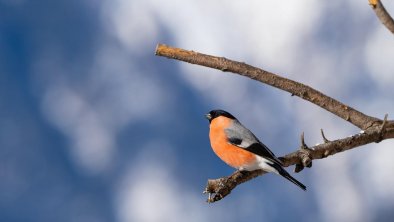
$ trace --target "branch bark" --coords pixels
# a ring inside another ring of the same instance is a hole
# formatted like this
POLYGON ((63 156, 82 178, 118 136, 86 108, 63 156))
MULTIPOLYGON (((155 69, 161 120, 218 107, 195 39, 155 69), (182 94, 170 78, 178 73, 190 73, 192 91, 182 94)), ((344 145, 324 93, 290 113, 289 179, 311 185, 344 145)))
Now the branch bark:
MULTIPOLYGON (((308 86, 241 62, 234 61, 221 57, 217 57, 177 48, 170 47, 165 45, 159 44, 156 49, 156 55, 174 59, 217 69, 226 72, 231 72, 239 74, 272 86, 288 92, 312 103, 322 108, 347 121, 363 130, 359 133, 352 136, 332 141, 326 139, 322 130, 323 143, 309 148, 304 141, 304 135, 302 134, 300 148, 296 151, 280 158, 285 166, 296 165, 295 171, 298 172, 307 167, 312 167, 312 160, 325 158, 331 155, 374 142, 379 142, 385 139, 394 138, 394 121, 387 121, 387 114, 383 120, 369 116, 318 91, 308 86)), ((262 169, 250 172, 244 171, 236 171, 230 176, 217 179, 210 179, 204 192, 209 194, 208 202, 215 202, 225 197, 238 185, 265 173, 262 169)))
POLYGON ((321 107, 326 110, 351 123, 361 129, 365 130, 370 127, 379 122, 379 119, 366 115, 358 111, 353 108, 325 95, 322 93, 308 86, 255 67, 244 63, 230 60, 223 57, 218 57, 187 50, 171 47, 161 44, 159 44, 156 49, 156 55, 162 56, 190 63, 208 67, 220 70, 224 72, 230 72, 242 75, 288 92, 321 107))
POLYGON ((388 30, 394 34, 394 21, 393 19, 387 11, 380 0, 369 0, 369 3, 376 15, 382 23, 388 30))

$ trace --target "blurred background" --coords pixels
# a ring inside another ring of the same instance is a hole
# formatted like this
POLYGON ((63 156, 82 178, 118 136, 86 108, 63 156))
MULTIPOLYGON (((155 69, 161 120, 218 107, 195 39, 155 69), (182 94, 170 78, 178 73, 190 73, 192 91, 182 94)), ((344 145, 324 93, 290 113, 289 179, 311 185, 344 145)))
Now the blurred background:
MULTIPOLYGON (((211 150, 208 138, 208 122, 203 115, 212 109, 221 108, 234 114, 280 157, 299 148, 299 134, 304 131, 307 144, 321 143, 320 128, 324 129, 328 139, 337 139, 358 133, 359 129, 327 112, 290 94, 239 76, 160 57, 154 56, 155 47, 159 43, 242 61, 309 85, 367 114, 381 118, 387 113, 393 118, 394 102, 394 42, 393 35, 379 22, 367 1, 315 1, 311 0, 259 1, 220 0, 216 1, 94 0, 0 0, 0 221, 230 221, 392 221, 394 214, 393 140, 369 145, 314 162, 313 167, 293 176, 309 187, 306 193, 279 176, 265 175, 239 186, 227 198, 208 206, 202 193, 208 178, 216 178, 231 174, 233 170, 216 157, 211 150)), ((394 1, 383 1, 388 11, 394 14, 394 1)))

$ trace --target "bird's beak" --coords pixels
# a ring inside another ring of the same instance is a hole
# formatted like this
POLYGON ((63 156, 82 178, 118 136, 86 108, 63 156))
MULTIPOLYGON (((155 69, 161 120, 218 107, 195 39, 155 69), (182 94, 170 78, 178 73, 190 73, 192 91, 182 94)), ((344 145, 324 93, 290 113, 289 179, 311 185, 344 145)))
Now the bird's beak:
POLYGON ((205 113, 205 117, 209 120, 211 120, 212 117, 211 114, 207 113, 206 115, 205 113))

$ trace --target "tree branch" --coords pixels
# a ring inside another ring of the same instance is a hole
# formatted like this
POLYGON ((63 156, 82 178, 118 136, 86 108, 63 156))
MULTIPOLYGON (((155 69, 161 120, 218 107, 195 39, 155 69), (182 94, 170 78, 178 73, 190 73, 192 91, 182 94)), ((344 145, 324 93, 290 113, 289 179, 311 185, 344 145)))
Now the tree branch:
POLYGON ((156 55, 162 56, 187 62, 220 70, 226 72, 230 72, 239 74, 272 86, 281 89, 319 106, 343 119, 364 130, 379 122, 379 119, 366 115, 332 98, 327 96, 320 92, 308 86, 255 67, 244 63, 230 60, 223 57, 217 57, 196 52, 167 46, 162 44, 159 44, 156 49, 156 55))
POLYGON ((394 21, 393 19, 387 11, 380 0, 369 0, 369 3, 376 15, 385 27, 394 34, 394 21))
MULTIPOLYGON (((187 62, 217 69, 227 72, 237 73, 288 92, 321 107, 326 110, 351 123, 364 131, 349 137, 331 141, 326 138, 322 130, 323 143, 309 148, 305 143, 304 134, 301 135, 301 144, 298 150, 283 157, 280 157, 285 167, 292 165, 296 165, 295 172, 299 172, 306 167, 312 167, 312 160, 325 158, 331 155, 370 143, 376 142, 377 143, 385 139, 394 138, 394 121, 387 121, 387 113, 384 120, 366 115, 308 86, 255 67, 239 62, 234 61, 221 57, 212 56, 159 44, 156 49, 156 55, 162 56, 187 62)), ((262 169, 249 172, 245 171, 236 171, 230 176, 217 179, 210 179, 204 192, 209 194, 208 202, 214 202, 220 200, 229 194, 238 185, 265 173, 262 169)))

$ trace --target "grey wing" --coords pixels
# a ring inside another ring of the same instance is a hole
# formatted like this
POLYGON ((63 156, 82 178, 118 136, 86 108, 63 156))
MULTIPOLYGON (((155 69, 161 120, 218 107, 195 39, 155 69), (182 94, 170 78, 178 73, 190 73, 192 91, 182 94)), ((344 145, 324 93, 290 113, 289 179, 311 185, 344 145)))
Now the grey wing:
POLYGON ((272 160, 274 162, 278 163, 279 165, 283 165, 281 161, 277 158, 271 150, 257 139, 257 138, 252 132, 237 121, 235 121, 229 128, 225 129, 225 133, 226 133, 228 140, 229 143, 233 145, 237 146, 262 157, 272 160))
POLYGON ((234 120, 233 124, 230 125, 230 127, 225 129, 225 132, 229 142, 232 144, 242 148, 246 148, 253 144, 258 143, 259 141, 251 131, 246 128, 240 123, 236 120, 234 120))

